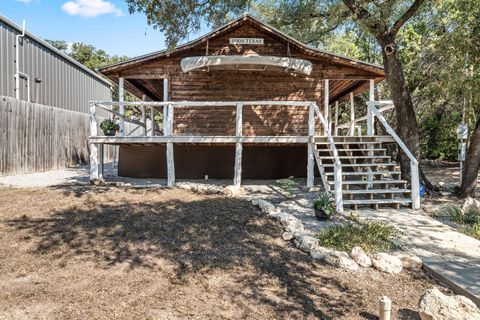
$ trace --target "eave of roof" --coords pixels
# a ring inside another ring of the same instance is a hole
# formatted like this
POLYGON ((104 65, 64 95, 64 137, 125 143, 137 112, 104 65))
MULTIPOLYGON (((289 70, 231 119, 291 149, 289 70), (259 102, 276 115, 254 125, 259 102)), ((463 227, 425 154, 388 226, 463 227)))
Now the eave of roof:
POLYGON ((361 69, 375 74, 379 77, 384 77, 384 68, 378 65, 358 60, 352 59, 347 57, 322 50, 310 47, 291 37, 271 26, 255 18, 248 14, 246 14, 217 29, 212 31, 201 37, 181 45, 174 50, 171 51, 165 50, 158 51, 137 57, 124 61, 105 66, 98 70, 103 74, 107 74, 140 64, 147 62, 151 60, 163 57, 167 57, 172 54, 187 50, 195 46, 205 42, 219 33, 225 32, 242 22, 248 20, 278 36, 284 40, 296 46, 300 49, 313 56, 324 57, 335 60, 337 63, 361 69))
MULTIPOLYGON (((66 60, 93 76, 105 84, 111 87, 112 83, 109 79, 105 78, 82 64, 61 51, 54 47, 50 44, 27 31, 25 31, 25 36, 31 39, 40 44, 61 57, 66 60)), ((22 32, 22 28, 4 16, 0 14, 0 21, 6 24, 20 33, 22 32)))

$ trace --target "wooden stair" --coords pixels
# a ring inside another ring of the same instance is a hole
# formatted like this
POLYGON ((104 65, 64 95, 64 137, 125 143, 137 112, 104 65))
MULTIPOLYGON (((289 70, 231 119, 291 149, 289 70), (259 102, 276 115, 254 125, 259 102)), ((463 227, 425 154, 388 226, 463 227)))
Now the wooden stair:
MULTIPOLYGON (((392 207, 397 209, 401 206, 408 206, 412 204, 411 190, 407 188, 407 181, 401 179, 401 173, 398 166, 387 153, 387 149, 382 146, 386 143, 393 142, 390 136, 375 136, 361 137, 356 136, 352 137, 334 137, 334 141, 342 167, 342 187, 343 203, 346 208, 350 207, 355 210, 361 207, 367 207, 375 209, 382 207, 392 207)), ((335 184, 334 177, 334 157, 329 142, 319 136, 315 141, 315 156, 317 165, 322 176, 322 180, 328 191, 333 193, 335 184)))

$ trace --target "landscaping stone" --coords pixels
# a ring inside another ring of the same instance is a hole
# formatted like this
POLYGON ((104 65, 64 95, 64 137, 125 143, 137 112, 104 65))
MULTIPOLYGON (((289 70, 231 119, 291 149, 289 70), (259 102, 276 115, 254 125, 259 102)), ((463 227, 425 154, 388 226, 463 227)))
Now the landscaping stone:
POLYGON ((311 257, 316 260, 323 260, 327 257, 325 256, 333 251, 332 250, 328 248, 323 247, 319 245, 317 246, 315 246, 311 249, 310 254, 311 257))
POLYGON ((301 235, 303 236, 299 236, 294 239, 294 243, 296 247, 305 252, 309 253, 314 247, 319 246, 319 240, 316 238, 311 236, 305 235, 301 235))
POLYGON ((302 223, 299 219, 295 218, 286 220, 283 221, 286 221, 285 225, 285 230, 290 232, 299 234, 305 231, 304 227, 302 223))
POLYGON ((477 200, 473 198, 469 197, 467 197, 462 206, 462 211, 465 213, 471 206, 476 207, 477 210, 480 210, 480 201, 477 200))
POLYGON ((373 257, 372 262, 373 266, 377 269, 384 272, 391 274, 397 274, 401 272, 402 270, 402 262, 398 257, 385 253, 378 253, 373 257))
POLYGON ((243 188, 232 185, 228 185, 230 186, 226 186, 223 190, 223 194, 229 196, 239 196, 245 193, 243 188))
POLYGON ((434 287, 428 290, 421 298, 419 302, 419 314, 422 320, 480 320, 480 309, 469 299, 460 295, 448 296, 443 294, 438 288, 434 287))
POLYGON ((372 265, 372 261, 371 260, 361 247, 353 247, 350 255, 356 263, 362 267, 369 267, 372 265))
POLYGON ((292 232, 286 231, 282 234, 282 238, 286 241, 289 241, 294 239, 295 238, 295 234, 292 232))
POLYGON ((346 252, 338 251, 333 251, 331 252, 326 254, 325 257, 325 261, 330 264, 334 266, 352 271, 355 271, 359 269, 358 265, 346 252))
POLYGON ((417 256, 413 254, 405 252, 397 252, 393 254, 393 255, 397 257, 401 260, 403 268, 411 270, 418 270, 422 268, 423 263, 421 259, 417 256))
POLYGON ((252 204, 257 206, 265 213, 270 214, 278 212, 274 205, 268 201, 261 199, 253 199, 252 202, 252 204))
POLYGON ((291 216, 291 215, 285 212, 281 211, 276 211, 278 212, 273 212, 268 215, 276 220, 277 220, 281 221, 286 219, 291 216))

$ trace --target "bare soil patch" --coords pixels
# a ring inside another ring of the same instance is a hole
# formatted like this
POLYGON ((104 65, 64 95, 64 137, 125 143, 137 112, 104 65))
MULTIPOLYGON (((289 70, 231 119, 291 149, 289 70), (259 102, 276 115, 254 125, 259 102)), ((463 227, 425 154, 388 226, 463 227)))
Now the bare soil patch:
POLYGON ((389 275, 370 269, 349 273, 312 260, 308 256, 281 239, 282 227, 262 214, 247 201, 218 195, 200 195, 180 189, 133 189, 114 187, 65 186, 47 189, 26 189, 0 188, 0 318, 13 319, 221 319, 376 319, 379 295, 387 295, 393 300, 395 316, 415 319, 418 299, 423 292, 436 283, 421 272, 389 275))

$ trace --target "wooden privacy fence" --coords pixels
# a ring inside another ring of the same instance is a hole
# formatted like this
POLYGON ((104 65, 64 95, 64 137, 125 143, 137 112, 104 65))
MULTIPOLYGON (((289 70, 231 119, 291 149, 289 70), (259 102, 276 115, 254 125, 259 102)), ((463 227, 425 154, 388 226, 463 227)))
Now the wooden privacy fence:
POLYGON ((9 97, 0 96, 0 175, 5 175, 58 169, 88 162, 89 158, 89 115, 49 106, 26 102, 9 97))

